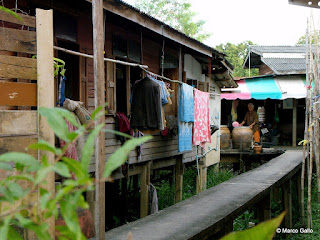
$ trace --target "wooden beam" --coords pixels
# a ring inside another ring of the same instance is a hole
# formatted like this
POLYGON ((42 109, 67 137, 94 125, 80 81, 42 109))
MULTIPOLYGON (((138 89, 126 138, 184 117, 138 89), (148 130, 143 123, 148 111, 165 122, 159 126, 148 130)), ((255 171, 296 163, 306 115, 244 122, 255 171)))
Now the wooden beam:
POLYGON ((295 147, 296 147, 297 141, 296 143, 297 139, 297 100, 295 99, 293 99, 293 109, 292 126, 292 146, 295 147))
POLYGON ((0 20, 7 22, 13 23, 21 25, 35 28, 36 26, 36 19, 34 16, 30 16, 23 14, 17 13, 17 14, 22 20, 22 21, 18 19, 14 16, 13 15, 3 11, 0 11, 0 20))
POLYGON ((4 50, 9 51, 27 53, 32 54, 36 54, 37 50, 36 49, 36 33, 31 31, 27 31, 15 29, 5 28, 0 28, 0 50, 4 50))
POLYGON ((32 83, 12 82, 0 82, 0 105, 17 106, 37 106, 37 85, 32 83))
POLYGON ((37 113, 36 111, 28 110, 1 110, 0 113, 0 136, 7 134, 5 135, 21 134, 19 135, 28 134, 38 134, 37 123, 37 113))
POLYGON ((10 56, 4 55, 0 55, 0 77, 3 78, 19 78, 33 80, 37 80, 37 61, 36 59, 21 57, 10 56))
MULTIPOLYGON (((94 76, 95 102, 95 108, 102 106, 102 111, 105 111, 104 102, 105 104, 105 92, 104 55, 104 31, 103 10, 103 0, 92 0, 92 11, 93 33, 94 76)), ((105 239, 105 184, 103 183, 97 185, 95 195, 95 223, 96 239, 102 240, 105 239)), ((97 179, 103 178, 104 171, 105 167, 105 135, 102 130, 97 137, 95 143, 95 159, 96 163, 95 170, 95 175, 97 179)), ((105 114, 96 121, 96 126, 105 123, 105 114)))
MULTIPOLYGON (((37 39, 37 62, 38 84, 38 108, 43 107, 54 108, 54 71, 52 62, 53 60, 53 14, 52 10, 46 10, 36 9, 36 13, 37 39)), ((39 115, 39 136, 50 144, 54 146, 55 142, 55 137, 53 132, 49 126, 45 118, 39 115)), ((53 171, 46 176, 47 185, 42 186, 46 189, 51 193, 55 194, 55 176, 53 171)), ((51 217, 45 221, 49 227, 49 233, 52 239, 54 239, 55 233, 55 221, 54 217, 51 217)), ((49 163, 54 163, 54 154, 47 152, 39 151, 39 156, 40 160, 42 156, 46 155, 49 163)))

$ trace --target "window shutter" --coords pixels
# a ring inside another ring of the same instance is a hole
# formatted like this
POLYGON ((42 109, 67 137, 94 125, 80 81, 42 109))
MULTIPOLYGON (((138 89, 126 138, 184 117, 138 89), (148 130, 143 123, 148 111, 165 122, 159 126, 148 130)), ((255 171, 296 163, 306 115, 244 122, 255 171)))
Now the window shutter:
POLYGON ((106 99, 107 105, 106 109, 108 110, 107 114, 111 115, 109 114, 115 115, 116 113, 116 75, 115 77, 116 69, 116 64, 108 61, 106 63, 106 99))

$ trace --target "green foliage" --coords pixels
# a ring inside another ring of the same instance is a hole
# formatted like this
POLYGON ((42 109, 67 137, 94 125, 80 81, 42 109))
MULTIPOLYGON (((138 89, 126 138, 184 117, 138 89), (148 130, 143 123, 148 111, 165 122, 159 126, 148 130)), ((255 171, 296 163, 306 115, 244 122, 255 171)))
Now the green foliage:
POLYGON ((21 21, 24 21, 20 18, 21 17, 16 14, 16 13, 9 9, 2 6, 0 6, 0 11, 3 11, 8 13, 12 15, 21 21))
POLYGON ((285 215, 285 212, 284 212, 276 218, 263 222, 252 228, 242 231, 237 232, 233 232, 227 235, 220 240, 244 240, 242 239, 251 240, 271 240, 274 235, 276 230, 281 223, 285 215))
MULTIPOLYGON (((310 33, 309 34, 308 39, 308 43, 312 42, 310 43, 314 44, 319 44, 319 37, 320 31, 318 30, 315 31, 310 33)), ((298 40, 296 44, 301 44, 305 45, 306 43, 306 35, 302 35, 304 36, 301 36, 298 40)))
MULTIPOLYGON (((226 58, 234 67, 233 77, 248 77, 249 75, 249 70, 247 69, 243 69, 243 64, 246 57, 248 53, 248 50, 250 45, 254 45, 253 42, 249 41, 245 41, 236 45, 231 43, 221 44, 217 46, 216 47, 217 50, 222 52, 226 54, 227 56, 226 58)), ((258 69, 250 69, 250 76, 256 76, 260 73, 258 73, 258 69)))
POLYGON ((241 215, 235 219, 233 223, 233 227, 234 231, 240 231, 244 230, 248 228, 249 222, 257 223, 256 222, 254 218, 254 211, 251 211, 247 210, 241 215))
POLYGON ((85 134, 96 119, 101 116, 100 110, 95 111, 90 122, 87 126, 80 126, 72 113, 63 109, 59 108, 50 109, 46 108, 40 108, 39 113, 46 118, 53 131, 56 135, 67 143, 62 149, 56 147, 43 140, 30 146, 31 149, 45 151, 55 156, 54 162, 49 162, 47 155, 43 156, 40 163, 29 154, 13 152, 0 155, 0 168, 8 172, 8 177, 4 178, 0 183, 0 240, 5 239, 23 239, 15 229, 20 228, 27 229, 34 232, 39 239, 50 239, 46 220, 53 216, 57 219, 59 211, 65 222, 66 226, 56 226, 56 239, 77 239, 81 240, 85 238, 81 231, 76 210, 79 208, 86 209, 89 207, 84 198, 83 193, 88 190, 93 190, 95 185, 106 181, 113 171, 125 162, 130 152, 143 142, 147 141, 151 137, 145 137, 137 139, 132 138, 114 153, 107 162, 103 179, 95 179, 91 177, 88 170, 94 151, 94 142, 99 132, 103 130, 104 124, 98 125, 89 134, 82 150, 82 154, 80 162, 66 157, 64 155, 71 145, 75 143, 79 137, 85 134), (46 179, 48 175, 55 173, 67 179, 57 188, 55 193, 49 192, 46 188, 46 179), (75 132, 69 133, 65 120, 67 120, 72 124, 78 128, 75 132), (39 192, 39 201, 36 200, 39 192), (61 206, 59 210, 57 206, 61 206))
POLYGON ((144 0, 136 0, 134 5, 142 11, 154 17, 189 36, 201 41, 205 40, 212 35, 204 31, 205 20, 195 20, 196 14, 192 9, 191 4, 189 0, 169 0, 171 1, 163 0, 156 0, 152 1, 144 0))

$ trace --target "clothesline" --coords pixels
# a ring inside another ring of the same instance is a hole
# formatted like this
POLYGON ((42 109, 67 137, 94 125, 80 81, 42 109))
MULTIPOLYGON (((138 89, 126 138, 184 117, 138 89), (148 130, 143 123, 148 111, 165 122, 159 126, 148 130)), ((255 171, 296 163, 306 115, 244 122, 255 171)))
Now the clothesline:
MULTIPOLYGON (((147 65, 143 65, 139 64, 131 63, 119 60, 116 60, 108 58, 104 58, 104 61, 107 61, 124 65, 136 67, 147 68, 149 67, 147 65)), ((93 55, 86 54, 74 51, 59 47, 55 46, 53 46, 54 49, 65 52, 70 54, 84 57, 91 58, 93 59, 93 55)))
MULTIPOLYGON (((104 61, 107 61, 120 64, 129 66, 138 67, 140 68, 151 75, 155 76, 168 81, 177 83, 182 84, 183 82, 177 80, 173 80, 168 78, 154 73, 147 70, 148 66, 139 64, 131 63, 119 60, 116 60, 108 58, 104 58, 104 61)), ((91 58, 93 59, 93 55, 86 54, 71 50, 63 48, 57 46, 53 46, 54 49, 65 52, 70 54, 84 57, 91 58)), ((212 93, 208 93, 211 95, 215 96, 219 96, 221 94, 212 93)))

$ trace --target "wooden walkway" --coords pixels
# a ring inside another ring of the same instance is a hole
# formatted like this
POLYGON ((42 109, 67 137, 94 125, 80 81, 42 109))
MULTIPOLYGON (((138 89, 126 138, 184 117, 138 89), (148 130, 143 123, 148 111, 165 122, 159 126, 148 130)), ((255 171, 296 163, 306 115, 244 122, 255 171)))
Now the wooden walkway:
POLYGON ((106 239, 119 240, 123 240, 127 239, 128 233, 132 231, 133 239, 142 240, 150 240, 161 239, 165 240, 172 239, 178 240, 193 239, 206 239, 224 228, 228 223, 250 207, 270 197, 270 193, 274 188, 279 187, 293 177, 301 168, 301 164, 303 155, 302 151, 287 151, 287 152, 273 159, 267 163, 255 169, 235 177, 186 200, 176 204, 157 213, 109 231, 106 234, 106 239))

